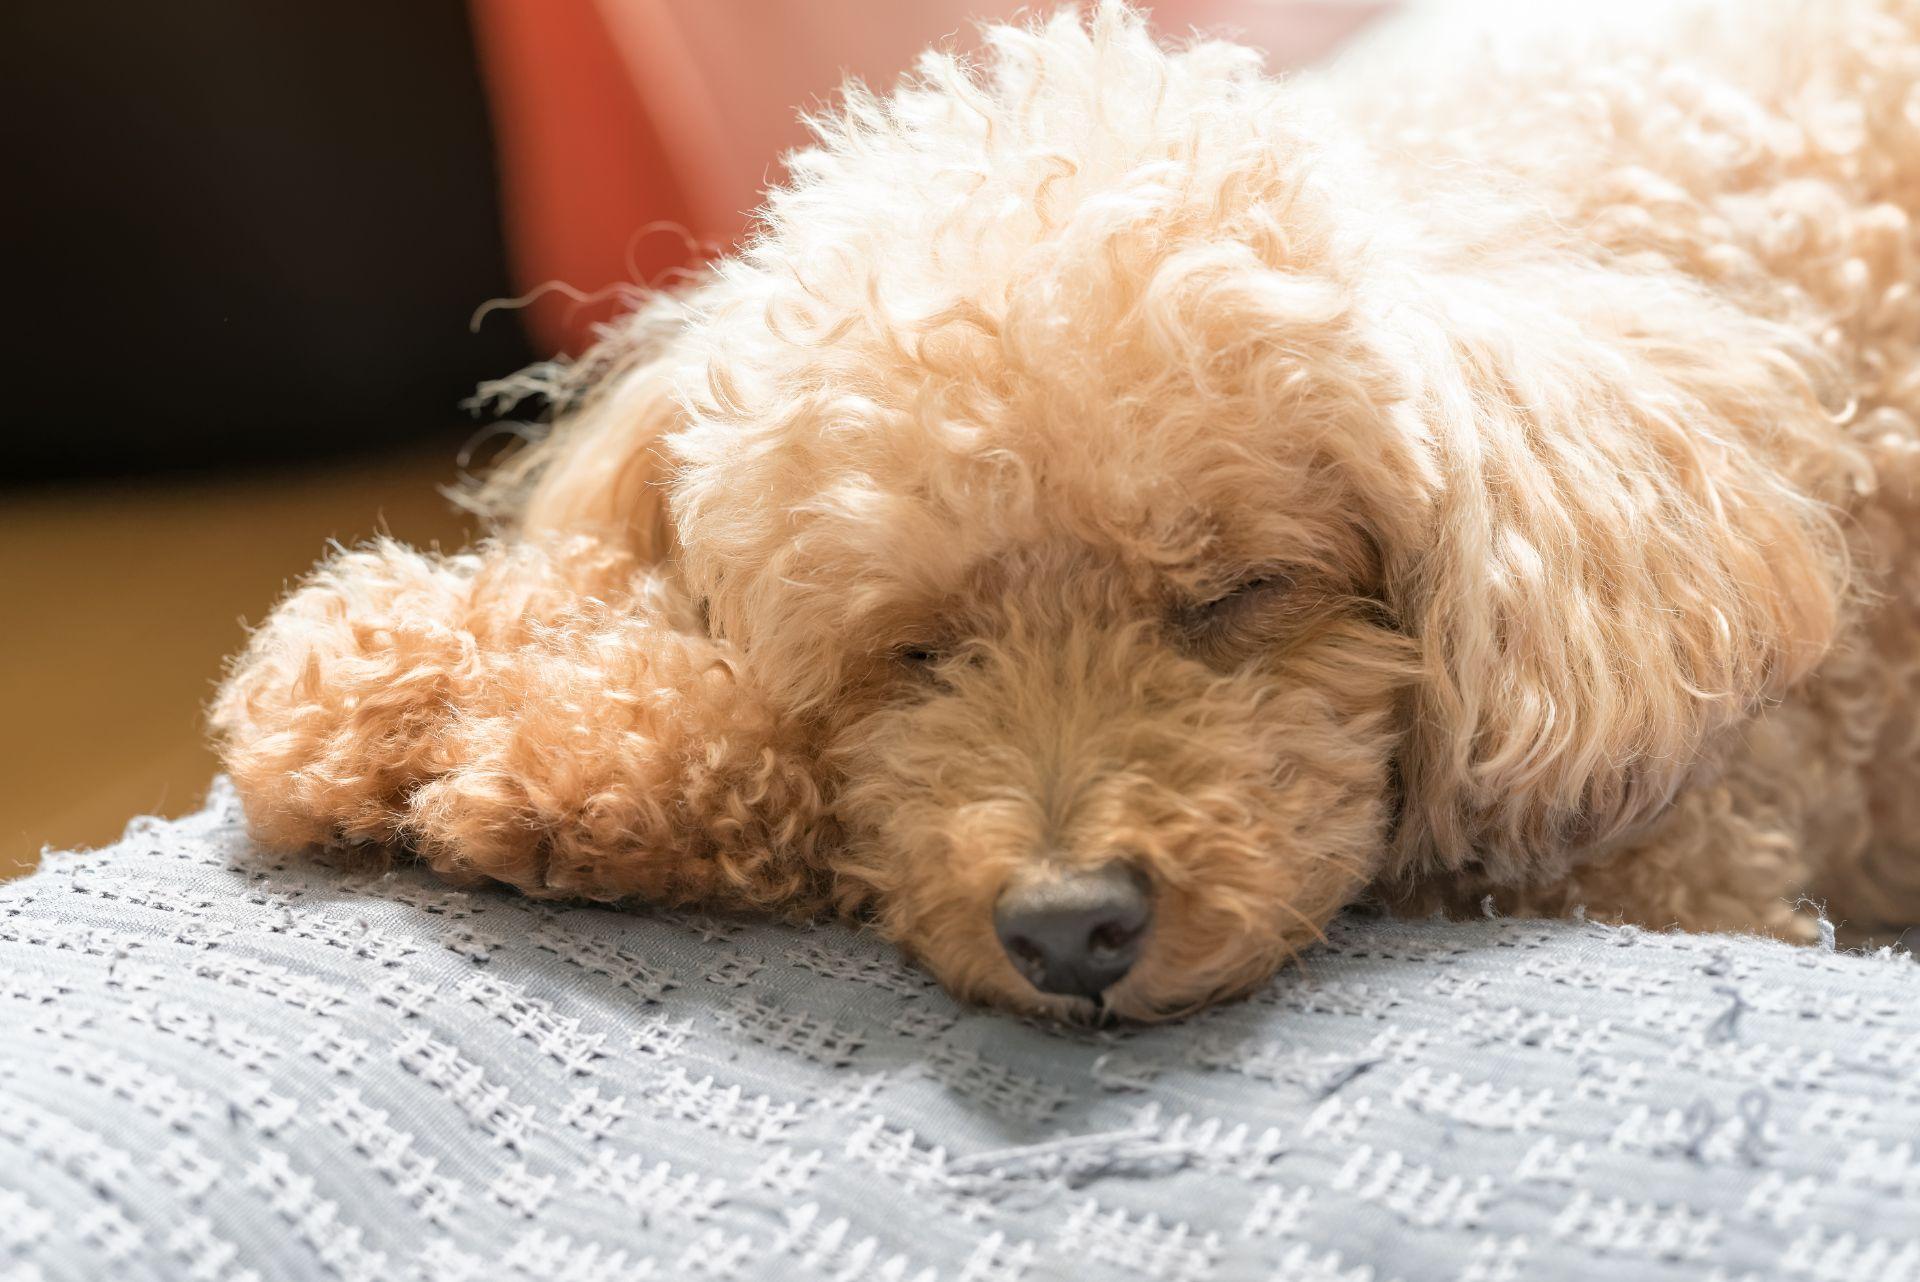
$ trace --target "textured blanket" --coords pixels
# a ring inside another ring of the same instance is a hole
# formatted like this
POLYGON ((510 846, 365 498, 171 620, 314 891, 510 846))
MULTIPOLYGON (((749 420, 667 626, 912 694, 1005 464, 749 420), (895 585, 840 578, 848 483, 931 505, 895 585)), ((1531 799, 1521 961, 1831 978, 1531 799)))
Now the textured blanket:
POLYGON ((1249 1000, 1170 1027, 1071 1031, 959 1007, 881 944, 840 928, 800 930, 681 914, 556 907, 448 889, 416 871, 261 851, 245 840, 230 793, 218 788, 206 812, 177 824, 139 820, 111 850, 49 857, 37 876, 0 889, 0 1277, 254 1279, 849 1279, 1279 1279, 1289 1282, 1623 1278, 1920 1279, 1920 967, 1903 954, 1852 955, 1729 937, 1680 937, 1575 923, 1342 921, 1305 965, 1249 1000))

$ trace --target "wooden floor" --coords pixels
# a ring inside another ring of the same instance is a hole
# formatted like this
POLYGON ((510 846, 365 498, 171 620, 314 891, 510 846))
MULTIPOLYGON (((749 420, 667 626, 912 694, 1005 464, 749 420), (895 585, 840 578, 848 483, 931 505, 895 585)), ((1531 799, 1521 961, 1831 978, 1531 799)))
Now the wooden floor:
POLYGON ((442 447, 429 456, 164 484, 121 484, 0 497, 0 580, 8 606, 0 633, 0 705, 6 721, 0 784, 0 878, 29 870, 43 847, 86 847, 110 842, 137 814, 179 815, 195 807, 215 770, 202 727, 203 708, 226 656, 242 644, 244 620, 258 620, 287 583, 322 555, 329 538, 351 543, 385 530, 409 542, 453 546, 465 541, 470 524, 438 491, 456 478, 452 452, 442 447))

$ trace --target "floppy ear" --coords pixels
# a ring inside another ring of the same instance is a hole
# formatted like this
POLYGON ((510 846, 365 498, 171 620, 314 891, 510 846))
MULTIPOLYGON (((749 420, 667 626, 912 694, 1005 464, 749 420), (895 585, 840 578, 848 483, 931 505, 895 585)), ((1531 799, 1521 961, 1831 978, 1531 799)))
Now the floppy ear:
POLYGON ((1405 796, 1397 851, 1402 872, 1479 865, 1499 881, 1555 875, 1581 854, 1631 834, 1659 812, 1711 754, 1717 737, 1810 671, 1834 639, 1848 575, 1844 545, 1826 501, 1845 491, 1850 454, 1816 390, 1823 362, 1790 331, 1673 284, 1595 265, 1558 263, 1442 281, 1418 335, 1419 411, 1440 475, 1427 547, 1391 568, 1397 607, 1424 647, 1425 676, 1415 695, 1400 768, 1405 796))

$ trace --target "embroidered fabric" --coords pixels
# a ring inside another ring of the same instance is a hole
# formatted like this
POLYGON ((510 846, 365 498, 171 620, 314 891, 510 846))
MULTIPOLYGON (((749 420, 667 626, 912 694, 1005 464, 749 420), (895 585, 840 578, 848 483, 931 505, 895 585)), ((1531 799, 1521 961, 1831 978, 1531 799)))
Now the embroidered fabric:
POLYGON ((1920 1280, 1920 968, 1905 953, 1851 954, 1731 937, 1685 937, 1583 923, 1339 921, 1327 944, 1253 998, 1169 1027, 1066 1030, 958 1006, 879 942, 835 926, 804 930, 690 914, 558 906, 443 887, 415 868, 259 850, 245 839, 231 792, 217 785, 205 812, 178 822, 137 820, 110 850, 49 856, 35 877, 0 888, 0 1278, 259 1279, 819 1279, 987 1282, 1076 1279, 1500 1282, 1576 1276, 1920 1280))

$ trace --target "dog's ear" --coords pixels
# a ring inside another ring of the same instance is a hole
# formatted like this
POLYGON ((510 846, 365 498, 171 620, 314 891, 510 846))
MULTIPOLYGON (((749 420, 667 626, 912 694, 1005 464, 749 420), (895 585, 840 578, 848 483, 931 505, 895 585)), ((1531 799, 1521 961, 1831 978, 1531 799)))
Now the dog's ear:
POLYGON ((555 375, 536 374, 526 381, 556 404, 554 424, 544 437, 505 458, 483 485, 477 503, 503 528, 537 541, 583 535, 620 547, 643 563, 669 560, 675 552, 673 527, 667 503, 672 471, 664 441, 683 422, 672 379, 677 337, 684 331, 686 308, 681 298, 662 295, 621 322, 590 351, 555 375))
POLYGON ((1486 270, 1440 284, 1415 342, 1420 428, 1438 471, 1429 537, 1388 570, 1400 617, 1422 642, 1426 671, 1409 707, 1398 852, 1402 871, 1479 865, 1500 880, 1551 875, 1577 857, 1639 830, 1711 756, 1715 739, 1812 669, 1836 635, 1848 573, 1843 540, 1827 504, 1852 480, 1840 430, 1821 403, 1822 360, 1785 328, 1746 316, 1701 294, 1598 266, 1556 264, 1502 276, 1486 270))

